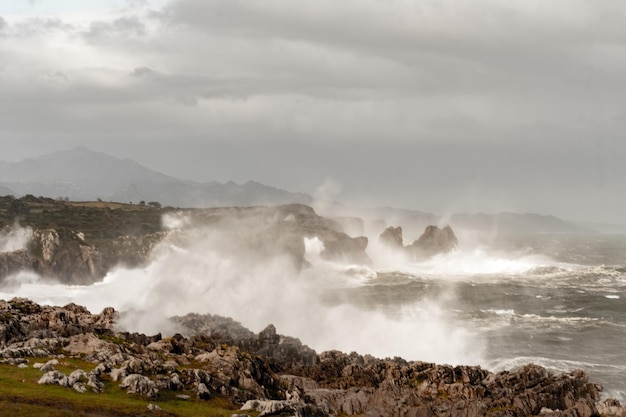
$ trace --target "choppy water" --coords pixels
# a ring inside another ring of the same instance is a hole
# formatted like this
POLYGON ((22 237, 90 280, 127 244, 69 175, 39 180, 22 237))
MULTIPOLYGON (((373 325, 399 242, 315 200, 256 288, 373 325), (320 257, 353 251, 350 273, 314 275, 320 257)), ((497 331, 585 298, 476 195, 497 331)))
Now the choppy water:
POLYGON ((582 368, 590 374, 592 380, 603 382, 605 395, 626 400, 626 255, 626 236, 567 236, 530 235, 526 236, 505 236, 486 245, 477 242, 467 243, 455 253, 419 264, 405 265, 398 272, 392 267, 351 288, 345 288, 328 296, 348 300, 366 309, 379 309, 392 314, 402 314, 401 305, 419 304, 421 300, 439 300, 438 306, 446 311, 448 320, 466 329, 484 344, 481 364, 492 370, 509 369, 530 362, 560 371, 582 368))

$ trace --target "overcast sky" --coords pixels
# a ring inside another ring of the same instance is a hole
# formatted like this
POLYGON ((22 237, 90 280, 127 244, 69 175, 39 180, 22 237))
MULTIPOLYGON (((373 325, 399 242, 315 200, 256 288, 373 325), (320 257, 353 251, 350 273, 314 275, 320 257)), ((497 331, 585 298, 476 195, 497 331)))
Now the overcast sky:
POLYGON ((128 157, 164 173, 186 179, 242 182, 251 179, 286 189, 313 193, 320 187, 339 200, 360 204, 391 205, 441 213, 453 211, 508 211, 553 214, 566 218, 626 223, 626 4, 621 0, 426 0, 0 0, 0 160, 13 161, 82 145, 120 157, 128 157))

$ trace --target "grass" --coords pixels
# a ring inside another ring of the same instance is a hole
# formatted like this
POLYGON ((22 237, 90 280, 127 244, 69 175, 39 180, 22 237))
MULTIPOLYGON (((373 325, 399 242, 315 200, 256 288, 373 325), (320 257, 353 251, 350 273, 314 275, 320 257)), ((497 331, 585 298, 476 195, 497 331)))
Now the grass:
POLYGON ((161 215, 168 210, 130 204, 99 202, 71 202, 28 196, 20 199, 16 199, 9 197, 0 197, 0 228, 12 225, 18 218, 22 226, 29 226, 35 229, 53 228, 59 231, 79 231, 84 233, 87 241, 94 242, 111 239, 125 235, 132 235, 137 236, 161 231, 161 215))
MULTIPOLYGON (((158 400, 149 400, 136 395, 129 395, 114 382, 105 382, 105 392, 98 394, 89 391, 82 394, 71 389, 55 385, 40 385, 36 383, 43 373, 37 369, 31 368, 33 363, 44 359, 31 359, 29 368, 19 368, 14 365, 0 364, 0 416, 37 417, 45 416, 54 417, 77 416, 104 417, 114 416, 129 417, 151 416, 164 417, 186 416, 228 417, 237 412, 238 407, 234 406, 225 398, 216 397, 208 401, 199 400, 190 392, 182 392, 192 397, 187 400, 177 399, 176 395, 181 393, 167 390, 160 391, 158 400), (161 410, 153 412, 147 408, 150 403, 160 406, 161 410)), ((62 359, 56 369, 67 375, 75 369, 92 370, 94 364, 77 359, 62 359)))

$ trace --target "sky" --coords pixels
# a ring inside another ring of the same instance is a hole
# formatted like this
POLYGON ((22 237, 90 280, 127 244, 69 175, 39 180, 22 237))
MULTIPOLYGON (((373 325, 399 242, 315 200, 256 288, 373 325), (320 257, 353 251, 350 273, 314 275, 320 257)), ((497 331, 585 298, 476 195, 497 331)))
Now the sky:
POLYGON ((318 194, 354 205, 405 207, 442 214, 452 212, 526 212, 553 214, 566 219, 626 223, 626 13, 626 1, 540 0, 297 0, 0 0, 0 160, 13 161, 80 146, 131 159, 168 175, 200 181, 254 180, 285 189, 318 194))

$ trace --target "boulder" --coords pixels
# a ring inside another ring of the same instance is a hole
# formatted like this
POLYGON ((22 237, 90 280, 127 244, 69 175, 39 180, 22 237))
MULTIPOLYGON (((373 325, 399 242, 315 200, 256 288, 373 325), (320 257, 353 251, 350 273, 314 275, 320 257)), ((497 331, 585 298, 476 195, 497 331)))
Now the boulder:
POLYGON ((197 395, 199 399, 205 400, 209 400, 211 397, 210 391, 204 383, 199 383, 197 387, 197 395))
POLYGON ((68 387, 70 386, 68 377, 59 371, 54 370, 46 373, 38 380, 38 384, 59 385, 64 387, 68 387))
POLYGON ((125 377, 120 385, 119 384, 120 388, 127 389, 127 394, 138 394, 150 398, 155 399, 158 394, 158 390, 154 381, 145 376, 138 374, 132 374, 125 377))

